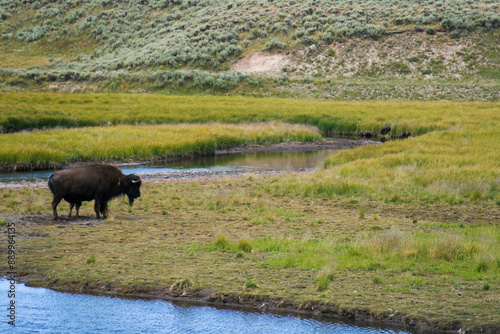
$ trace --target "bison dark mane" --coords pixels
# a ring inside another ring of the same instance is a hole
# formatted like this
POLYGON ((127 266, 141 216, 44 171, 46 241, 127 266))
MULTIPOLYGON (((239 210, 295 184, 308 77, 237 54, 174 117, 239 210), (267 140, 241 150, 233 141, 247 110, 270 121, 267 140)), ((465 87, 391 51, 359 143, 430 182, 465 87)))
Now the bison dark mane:
POLYGON ((108 211, 108 201, 121 195, 126 195, 131 206, 135 199, 140 197, 140 192, 141 180, 139 176, 132 174, 124 175, 120 169, 114 166, 106 165, 89 165, 55 172, 49 177, 48 186, 53 195, 52 207, 53 209, 54 219, 58 219, 57 207, 62 199, 70 203, 70 210, 68 215, 70 218, 73 207, 76 206, 76 216, 79 216, 79 209, 83 201, 88 201, 95 200, 94 210, 98 219, 100 218, 100 214, 107 219, 108 211))

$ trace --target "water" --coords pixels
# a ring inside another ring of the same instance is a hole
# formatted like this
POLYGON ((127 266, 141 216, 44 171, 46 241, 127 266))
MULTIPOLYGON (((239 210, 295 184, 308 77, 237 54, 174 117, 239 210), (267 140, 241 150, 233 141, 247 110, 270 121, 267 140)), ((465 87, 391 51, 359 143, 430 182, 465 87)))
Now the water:
POLYGON ((341 322, 324 321, 288 315, 270 314, 217 308, 209 306, 178 305, 164 300, 126 299, 112 297, 63 293, 41 288, 28 287, 23 284, 15 284, 16 324, 15 328, 8 324, 7 307, 10 301, 8 297, 9 281, 0 278, 0 298, 1 304, 0 333, 151 333, 313 333, 338 333, 357 334, 392 333, 410 333, 405 331, 391 329, 357 326, 341 322))
MULTIPOLYGON (((315 168, 321 165, 325 158, 338 152, 338 150, 318 150, 316 151, 276 152, 261 152, 230 154, 220 155, 213 157, 200 158, 187 161, 179 161, 166 164, 134 165, 125 165, 119 166, 122 170, 124 174, 134 174, 183 171, 196 171, 223 170, 247 172, 264 171, 289 171, 295 169, 310 169, 315 168)), ((8 172, 0 173, 0 182, 40 181, 47 180, 54 171, 43 171, 17 172, 8 172)))

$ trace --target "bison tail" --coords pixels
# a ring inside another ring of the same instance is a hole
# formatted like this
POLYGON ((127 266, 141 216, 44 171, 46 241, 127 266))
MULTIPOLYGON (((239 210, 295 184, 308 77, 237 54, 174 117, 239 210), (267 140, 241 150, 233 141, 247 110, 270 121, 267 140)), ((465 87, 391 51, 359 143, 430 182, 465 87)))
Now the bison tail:
POLYGON ((52 179, 53 175, 51 175, 48 181, 48 186, 52 194, 55 195, 55 191, 52 183, 52 179))

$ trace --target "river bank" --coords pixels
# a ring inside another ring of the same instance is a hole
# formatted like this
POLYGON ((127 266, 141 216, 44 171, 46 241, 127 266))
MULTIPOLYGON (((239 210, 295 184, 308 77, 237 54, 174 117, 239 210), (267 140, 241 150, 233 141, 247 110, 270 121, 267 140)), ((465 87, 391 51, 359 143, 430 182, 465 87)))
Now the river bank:
MULTIPOLYGON (((69 168, 98 163, 112 164, 131 171, 125 173, 136 173, 144 179, 190 179, 202 177, 222 177, 269 174, 283 173, 285 170, 263 170, 243 168, 234 168, 235 163, 228 160, 229 167, 218 169, 196 168, 198 160, 204 162, 204 158, 179 159, 179 158, 166 157, 162 159, 153 161, 144 160, 131 162, 117 161, 89 162, 80 162, 70 164, 64 168, 69 168), (175 165, 183 163, 189 165, 193 165, 193 170, 183 167, 177 171, 175 165), (134 166, 146 166, 138 173, 134 171, 134 166), (155 168, 149 168, 152 164, 155 168), (160 167, 163 166, 164 170, 160 167)), ((229 149, 217 150, 214 157, 224 158, 232 156, 238 158, 248 153, 271 152, 279 153, 296 152, 315 152, 325 150, 334 151, 332 150, 350 149, 362 146, 373 145, 380 145, 381 142, 366 140, 358 140, 342 138, 324 138, 323 140, 311 142, 289 142, 277 144, 265 145, 250 145, 229 149)), ((41 188, 46 187, 46 181, 33 181, 41 176, 31 176, 25 180, 19 180, 14 176, 19 174, 19 179, 23 179, 23 175, 29 175, 29 172, 22 172, 18 174, 11 172, 13 178, 5 178, 6 182, 0 182, 0 188, 4 188, 17 189, 25 187, 32 188, 41 188)), ((318 166, 313 166, 309 163, 310 167, 285 167, 286 171, 300 172, 301 171, 311 170, 318 166)), ((50 175, 50 171, 46 173, 37 172, 33 175, 43 175, 45 179, 50 175)), ((266 160, 258 163, 269 164, 270 160, 266 160)), ((199 165, 202 166, 210 166, 210 162, 199 165)), ((294 164, 301 165, 295 159, 294 164)), ((0 181, 3 181, 2 176, 0 174, 0 181)), ((276 159, 282 159, 279 155, 276 159)), ((217 163, 221 164, 215 160, 213 164, 217 163)))
MULTIPOLYGON (((130 287, 104 283, 82 282, 81 284, 61 285, 56 282, 49 282, 43 283, 39 280, 35 280, 34 284, 30 283, 33 279, 30 275, 23 277, 17 277, 17 281, 33 287, 42 287, 61 292, 126 298, 157 299, 174 302, 178 302, 196 306, 211 306, 227 309, 275 314, 301 316, 324 321, 345 321, 354 325, 363 326, 380 326, 407 331, 411 333, 449 333, 458 331, 461 327, 459 323, 451 323, 446 327, 439 323, 419 316, 413 316, 397 312, 396 314, 386 312, 379 314, 365 308, 354 309, 344 308, 334 304, 327 304, 317 301, 313 301, 298 303, 294 301, 266 296, 243 294, 229 294, 208 289, 191 290, 173 287, 158 286, 151 289, 140 287, 130 287)), ((469 333, 495 333, 487 328, 476 328, 465 331, 469 333)), ((305 288, 302 286, 291 287, 298 290, 305 288)))
MULTIPOLYGON (((451 247, 454 240, 468 247, 471 241, 462 235, 491 234, 500 216, 499 207, 489 205, 466 205, 458 206, 397 204, 362 198, 316 198, 275 196, 271 190, 279 175, 262 173, 219 177, 169 178, 145 179, 143 194, 132 209, 123 201, 115 201, 110 205, 111 215, 107 220, 96 220, 92 213, 91 204, 85 203, 81 210, 82 216, 52 220, 50 206, 50 196, 44 182, 41 188, 0 189, 0 194, 8 205, 2 209, 2 222, 15 225, 18 254, 16 271, 25 276, 17 278, 34 286, 83 293, 102 293, 115 296, 145 296, 165 299, 194 301, 211 305, 246 307, 266 311, 279 311, 396 325, 422 332, 434 331, 493 332, 498 331, 498 288, 494 283, 495 268, 462 274, 454 262, 461 266, 460 260, 435 262, 431 259, 419 260, 414 254, 410 259, 414 267, 404 257, 392 262, 382 259, 388 255, 364 259, 362 244, 368 240, 384 244, 387 238, 397 243, 416 244, 415 235, 437 235, 445 247, 451 247), (318 281, 323 276, 330 277, 326 288, 320 288, 318 281)), ((297 178, 314 172, 285 172, 286 177, 297 178)), ((489 243, 482 236, 483 247, 489 243)), ((396 252, 409 252, 404 248, 396 252)))
MULTIPOLYGON (((400 201, 345 191, 324 196, 298 192, 290 184, 306 181, 324 171, 294 169, 285 172, 269 171, 255 172, 193 171, 143 173, 142 197, 131 206, 119 199, 110 203, 110 216, 105 220, 95 220, 91 203, 85 202, 80 211, 83 216, 52 220, 51 197, 45 182, 12 182, 0 184, 0 222, 2 226, 15 226, 18 278, 32 285, 67 291, 125 296, 144 296, 176 300, 185 300, 214 305, 244 307, 267 311, 280 311, 397 325, 419 332, 438 331, 495 333, 500 327, 497 278, 499 269, 495 264, 500 207, 491 202, 468 202, 453 204, 440 202, 400 201)), ((246 150, 294 150, 308 145, 327 149, 361 142, 337 139, 305 144, 297 143, 247 147, 246 150)), ((342 184, 342 179, 328 179, 328 185, 342 184)), ((0 265, 0 270, 5 273, 6 259, 0 265)), ((415 170, 409 167, 402 172, 415 170)))

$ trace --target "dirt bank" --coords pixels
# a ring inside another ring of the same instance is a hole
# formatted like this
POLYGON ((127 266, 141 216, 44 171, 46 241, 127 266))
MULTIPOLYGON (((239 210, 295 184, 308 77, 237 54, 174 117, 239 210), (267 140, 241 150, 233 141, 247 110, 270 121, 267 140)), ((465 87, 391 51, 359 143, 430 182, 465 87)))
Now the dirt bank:
POLYGON ((244 147, 216 151, 216 155, 236 153, 258 152, 260 151, 281 152, 304 151, 343 149, 351 149, 362 146, 371 145, 378 145, 383 143, 367 140, 358 140, 338 138, 325 138, 324 140, 315 142, 293 142, 274 144, 266 146, 251 145, 244 147))

